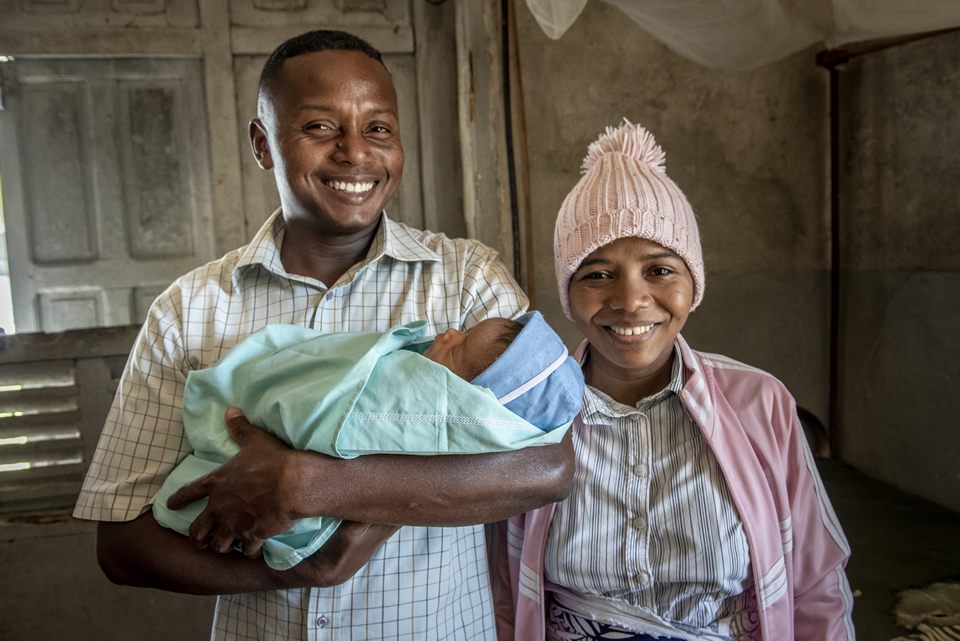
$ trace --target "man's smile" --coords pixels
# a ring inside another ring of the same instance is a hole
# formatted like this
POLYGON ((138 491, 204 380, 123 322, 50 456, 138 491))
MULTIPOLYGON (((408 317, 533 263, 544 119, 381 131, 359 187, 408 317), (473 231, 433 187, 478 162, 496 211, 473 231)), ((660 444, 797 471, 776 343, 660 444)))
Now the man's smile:
POLYGON ((372 190, 376 183, 377 182, 361 182, 357 183, 332 180, 326 180, 322 183, 328 187, 335 190, 348 192, 349 193, 364 193, 372 190))

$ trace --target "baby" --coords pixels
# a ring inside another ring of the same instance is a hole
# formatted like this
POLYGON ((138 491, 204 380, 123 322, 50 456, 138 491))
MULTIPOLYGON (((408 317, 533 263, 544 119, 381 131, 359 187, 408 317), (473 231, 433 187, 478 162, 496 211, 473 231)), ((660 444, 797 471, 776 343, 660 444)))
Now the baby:
MULTIPOLYGON (((504 451, 559 442, 581 407, 583 375, 559 338, 538 312, 530 312, 515 320, 491 318, 464 332, 451 329, 432 338, 425 337, 426 323, 420 320, 382 332, 345 332, 328 334, 297 326, 275 325, 264 327, 233 347, 214 367, 189 373, 184 393, 183 426, 194 451, 170 473, 153 505, 157 522, 185 534, 205 505, 205 499, 175 512, 166 508, 166 499, 181 486, 215 469, 240 450, 226 429, 223 414, 231 405, 240 408, 252 423, 265 428, 295 448, 346 458, 375 453, 454 454, 504 451)), ((264 543, 265 562, 275 569, 288 569, 320 548, 337 526, 340 520, 320 517, 300 520, 292 529, 264 543)))

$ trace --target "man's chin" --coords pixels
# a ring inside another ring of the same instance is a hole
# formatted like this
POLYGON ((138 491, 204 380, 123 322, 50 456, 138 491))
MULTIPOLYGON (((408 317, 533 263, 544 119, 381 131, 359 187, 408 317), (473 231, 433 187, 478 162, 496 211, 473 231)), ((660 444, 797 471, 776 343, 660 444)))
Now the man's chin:
POLYGON ((288 224, 301 225, 316 228, 324 233, 332 233, 340 235, 372 232, 379 224, 382 208, 365 207, 361 210, 351 210, 345 211, 341 208, 313 209, 299 209, 299 214, 288 215, 284 209, 284 217, 288 224))

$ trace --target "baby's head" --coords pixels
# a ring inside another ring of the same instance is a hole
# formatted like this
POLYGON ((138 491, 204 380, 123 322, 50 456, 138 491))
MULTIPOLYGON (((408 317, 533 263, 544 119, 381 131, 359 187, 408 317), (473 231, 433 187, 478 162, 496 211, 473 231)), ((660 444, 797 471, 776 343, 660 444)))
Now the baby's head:
POLYGON ((549 431, 572 421, 580 409, 584 384, 581 369, 568 354, 562 340, 547 324, 539 312, 530 312, 514 320, 494 318, 484 320, 466 332, 451 329, 437 336, 434 342, 423 355, 447 367, 457 375, 474 384, 491 390, 505 407, 542 430, 549 431))
POLYGON ((451 328, 436 336, 432 345, 424 352, 424 356, 446 367, 458 376, 468 381, 472 381, 497 360, 517 337, 523 328, 523 324, 513 320, 501 318, 490 318, 482 321, 472 328, 464 332, 451 328))

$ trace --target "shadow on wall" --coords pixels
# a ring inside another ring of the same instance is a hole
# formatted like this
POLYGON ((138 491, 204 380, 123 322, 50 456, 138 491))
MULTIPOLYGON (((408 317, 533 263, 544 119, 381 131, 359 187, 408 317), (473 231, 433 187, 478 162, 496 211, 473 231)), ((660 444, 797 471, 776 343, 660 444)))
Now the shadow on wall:
POLYGON ((805 408, 798 406, 797 410, 800 422, 805 434, 807 442, 814 456, 820 458, 829 458, 830 454, 829 435, 824 425, 817 416, 805 408))

